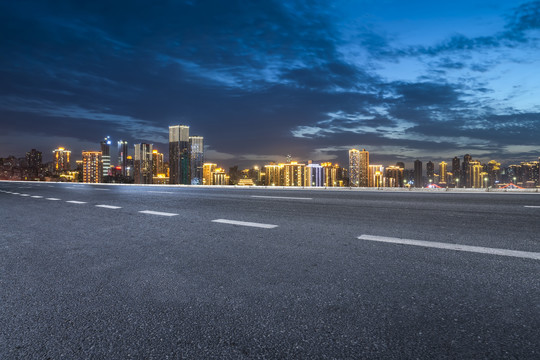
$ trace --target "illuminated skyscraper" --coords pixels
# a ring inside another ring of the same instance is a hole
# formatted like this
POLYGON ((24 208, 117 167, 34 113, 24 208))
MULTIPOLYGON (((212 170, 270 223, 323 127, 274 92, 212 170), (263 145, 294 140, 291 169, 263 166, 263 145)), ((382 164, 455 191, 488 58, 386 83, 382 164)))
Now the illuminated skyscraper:
POLYGON ((371 187, 384 187, 384 174, 385 170, 383 166, 381 165, 369 165, 369 175, 368 186, 371 187))
POLYGON ((103 176, 108 176, 109 169, 111 165, 110 148, 111 143, 110 136, 107 136, 104 140, 100 142, 102 156, 103 166, 103 176))
POLYGON ((203 173, 204 155, 204 147, 203 140, 204 140, 202 136, 190 136, 189 138, 191 154, 191 184, 196 185, 202 184, 203 173))
POLYGON ((207 163, 203 164, 203 179, 202 184, 205 185, 213 185, 213 173, 217 167, 217 164, 210 163, 207 163))
POLYGON ((88 183, 98 183, 102 182, 103 168, 102 156, 101 152, 95 151, 83 151, 82 154, 83 180, 83 182, 88 183))
POLYGON ((329 162, 325 163, 322 163, 321 165, 323 169, 323 185, 327 187, 334 187, 339 186, 338 175, 339 165, 336 166, 329 162))
POLYGON ((439 185, 443 187, 447 185, 447 163, 443 161, 439 164, 439 185))
POLYGON ((474 188, 483 188, 484 184, 482 176, 483 171, 483 167, 479 161, 468 160, 467 179, 467 187, 474 188))
POLYGON ((63 147, 59 147, 59 148, 54 150, 53 152, 54 160, 53 158, 54 171, 57 173, 64 171, 69 171, 70 169, 70 165, 71 151, 67 150, 63 147))
POLYGON ((170 184, 183 184, 187 185, 191 184, 190 167, 190 154, 189 131, 189 126, 181 125, 176 125, 174 126, 169 126, 169 157, 170 179, 170 184))
MULTIPOLYGON (((469 173, 468 175, 469 167, 469 162, 473 160, 472 159, 471 155, 467 154, 465 154, 463 159, 461 175, 461 179, 460 181, 464 186, 469 183, 468 178, 469 180, 469 173)), ((468 184, 467 187, 471 187, 468 184)))
POLYGON ((398 166, 388 166, 386 169, 386 183, 387 187, 403 187, 403 171, 404 169, 398 166))
POLYGON ((121 140, 117 142, 118 148, 118 164, 121 168, 121 172, 122 176, 127 176, 127 169, 128 165, 127 161, 128 151, 128 142, 126 141, 121 140))
POLYGON ((154 149, 152 151, 152 170, 153 176, 157 177, 159 173, 160 174, 164 174, 164 167, 163 154, 158 152, 158 150, 154 149))
POLYGON ((267 164, 269 165, 265 165, 265 184, 268 186, 280 186, 282 185, 281 176, 281 171, 283 167, 283 165, 271 164, 267 164))
POLYGON ((134 180, 135 184, 152 184, 153 179, 152 166, 152 144, 140 143, 142 144, 135 144, 134 161, 134 180))
POLYGON ((421 161, 417 159, 414 163, 414 177, 415 187, 420 188, 424 187, 423 186, 423 172, 422 163, 421 161))
POLYGON ((284 182, 283 186, 304 186, 305 180, 305 164, 299 164, 294 161, 283 165, 283 176, 284 182))
POLYGON ((317 187, 326 186, 324 182, 324 175, 326 168, 318 164, 308 164, 305 168, 305 186, 312 187, 317 187))
POLYGON ((352 187, 358 187, 360 183, 359 174, 360 155, 360 151, 356 149, 353 149, 349 150, 349 185, 352 187))

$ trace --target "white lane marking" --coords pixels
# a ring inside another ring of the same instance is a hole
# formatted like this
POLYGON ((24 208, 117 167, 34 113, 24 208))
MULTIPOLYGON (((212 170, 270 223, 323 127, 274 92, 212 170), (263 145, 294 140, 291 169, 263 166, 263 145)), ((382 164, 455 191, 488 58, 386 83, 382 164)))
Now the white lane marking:
POLYGON ((166 216, 176 216, 179 214, 173 213, 159 212, 147 210, 143 211, 139 211, 139 213, 155 215, 166 216))
POLYGON ((43 198, 43 196, 39 196, 35 195, 37 196, 30 196, 33 198, 43 198))
POLYGON ((280 199, 297 200, 312 200, 312 198, 298 197, 292 197, 274 196, 261 196, 253 195, 250 197, 255 198, 259 198, 276 199, 280 199))
POLYGON ((62 199, 56 198, 46 198, 46 200, 57 201, 62 199))
POLYGON ((278 225, 267 224, 250 222, 238 221, 234 220, 220 219, 212 220, 212 222, 213 222, 236 225, 254 227, 262 228, 266 228, 269 229, 278 227, 278 225))
POLYGON ((87 202, 77 201, 66 201, 67 203, 80 204, 84 204, 87 202))
POLYGON ((540 206, 526 206, 528 205, 524 206, 526 208, 540 208, 540 206))
POLYGON ((105 191, 110 191, 110 189, 96 189, 98 188, 94 189, 94 190, 105 191))
POLYGON ((21 196, 25 197, 29 197, 31 195, 27 194, 18 194, 21 196))
POLYGON ((10 194, 19 195, 20 195, 20 193, 13 192, 10 194))
POLYGON ((357 238, 363 240, 364 240, 398 244, 418 246, 435 248, 452 250, 470 252, 494 255, 507 256, 540 260, 540 253, 534 252, 520 251, 504 249, 464 245, 436 242, 406 239, 387 237, 367 235, 362 235, 357 238))
POLYGON ((172 194, 175 192, 161 191, 146 191, 149 193, 161 193, 172 194))
POLYGON ((118 206, 106 205, 96 205, 94 206, 102 208, 115 209, 119 209, 122 208, 118 206))

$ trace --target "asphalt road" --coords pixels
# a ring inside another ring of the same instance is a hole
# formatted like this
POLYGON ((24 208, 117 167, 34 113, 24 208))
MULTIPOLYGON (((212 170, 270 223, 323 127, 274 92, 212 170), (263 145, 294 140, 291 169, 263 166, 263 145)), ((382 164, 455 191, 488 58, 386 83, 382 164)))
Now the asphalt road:
POLYGON ((153 186, 100 186, 77 184, 0 182, 0 359, 165 358, 276 358, 479 359, 540 359, 540 194, 486 193, 438 193, 236 189, 153 186), (458 248, 435 248, 440 243, 458 248), (411 243, 407 240, 421 240, 429 243, 411 243), (230 221, 245 222, 237 226, 230 221))

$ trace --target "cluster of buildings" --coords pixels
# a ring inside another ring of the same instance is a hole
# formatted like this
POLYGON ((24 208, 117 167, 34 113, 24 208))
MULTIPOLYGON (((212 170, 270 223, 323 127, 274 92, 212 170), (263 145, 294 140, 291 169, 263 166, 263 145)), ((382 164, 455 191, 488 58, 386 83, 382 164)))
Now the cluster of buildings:
POLYGON ((169 150, 167 163, 163 154, 150 143, 139 143, 129 147, 127 141, 119 140, 114 145, 110 137, 104 138, 99 144, 99 150, 82 151, 82 159, 73 163, 71 151, 61 146, 53 150, 53 161, 46 164, 42 163, 42 153, 33 148, 24 158, 9 157, 0 159, 0 179, 17 180, 46 180, 97 183, 105 182, 147 184, 222 185, 328 187, 457 187, 478 188, 511 186, 531 188, 540 186, 540 159, 504 167, 494 159, 484 164, 467 154, 462 158, 454 157, 450 163, 443 161, 437 164, 429 160, 424 167, 422 161, 416 160, 412 169, 406 169, 403 161, 390 166, 371 164, 368 150, 349 149, 349 168, 344 168, 330 162, 320 163, 293 161, 289 154, 285 163, 273 163, 242 170, 235 166, 227 171, 214 163, 205 162, 204 151, 204 138, 200 136, 190 136, 189 125, 169 126, 169 150))
POLYGON ((418 160, 414 161, 414 168, 409 170, 405 169, 404 163, 400 162, 393 166, 374 165, 369 163, 369 152, 365 150, 350 149, 349 154, 349 176, 350 186, 359 187, 444 187, 486 188, 491 187, 504 187, 508 186, 515 187, 532 188, 540 186, 540 159, 506 167, 501 167, 500 163, 494 160, 484 163, 474 159, 468 154, 464 155, 462 160, 457 156, 452 159, 451 164, 443 161, 438 164, 428 161, 425 165, 425 173, 422 161, 418 160))

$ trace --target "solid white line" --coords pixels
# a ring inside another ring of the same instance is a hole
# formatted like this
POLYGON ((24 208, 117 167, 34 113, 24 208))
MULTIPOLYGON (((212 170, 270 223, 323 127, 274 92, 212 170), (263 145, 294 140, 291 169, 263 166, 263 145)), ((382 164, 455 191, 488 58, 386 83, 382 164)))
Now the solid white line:
POLYGON ((33 198, 43 198, 43 196, 30 196, 33 198))
POLYGON ((470 252, 494 255, 507 256, 540 260, 540 253, 493 248, 446 243, 425 241, 378 236, 366 235, 361 235, 357 239, 372 241, 418 246, 435 248, 470 252))
POLYGON ((115 209, 119 209, 122 208, 118 206, 106 205, 96 205, 94 206, 102 208, 115 209))
POLYGON ((526 208, 540 208, 540 206, 523 206, 526 208))
POLYGON ((253 195, 250 197, 256 198, 260 198, 277 199, 281 199, 298 200, 312 200, 312 198, 296 197, 291 197, 273 196, 261 196, 253 195))
POLYGON ((149 193, 161 193, 172 194, 175 192, 160 191, 146 191, 149 193))
POLYGON ((260 223, 248 222, 232 220, 222 219, 211 220, 213 222, 236 225, 253 227, 264 228, 271 229, 269 228, 274 228, 278 227, 278 225, 264 224, 260 223))
POLYGON ((62 199, 56 198, 46 198, 46 200, 57 201, 62 199))
POLYGON ((87 202, 77 201, 66 201, 67 203, 80 204, 84 204, 87 202))
POLYGON ((166 216, 176 216, 179 214, 173 213, 159 212, 147 210, 143 211, 139 211, 139 213, 155 215, 166 216))

